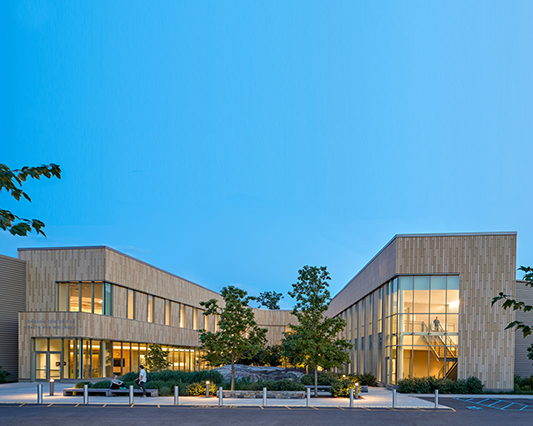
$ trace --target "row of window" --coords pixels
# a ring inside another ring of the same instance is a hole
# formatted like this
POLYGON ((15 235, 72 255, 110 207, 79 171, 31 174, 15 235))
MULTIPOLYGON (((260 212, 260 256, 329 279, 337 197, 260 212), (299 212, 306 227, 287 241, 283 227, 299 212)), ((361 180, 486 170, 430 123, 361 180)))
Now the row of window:
MULTIPOLYGON (((86 339, 35 338, 33 350, 33 372, 32 376, 34 380, 65 379, 89 379, 111 377, 115 374, 120 376, 129 372, 139 372, 139 365, 145 364, 145 357, 149 348, 150 344, 86 339)), ((208 365, 203 359, 201 351, 197 348, 170 346, 162 346, 163 350, 167 352, 168 369, 175 371, 197 371, 206 369, 208 365)))
POLYGON ((118 291, 126 291, 125 318, 135 320, 145 321, 153 323, 157 322, 165 325, 186 328, 200 329, 201 328, 208 329, 208 321, 202 310, 155 296, 109 283, 108 282, 57 282, 56 305, 56 311, 84 312, 112 316, 120 316, 114 307, 114 302, 120 302, 116 299, 118 291), (140 315, 136 305, 141 297, 146 299, 146 311, 140 315), (156 322, 156 306, 163 310, 163 314, 156 322), (187 316, 193 324, 187 324, 187 316))

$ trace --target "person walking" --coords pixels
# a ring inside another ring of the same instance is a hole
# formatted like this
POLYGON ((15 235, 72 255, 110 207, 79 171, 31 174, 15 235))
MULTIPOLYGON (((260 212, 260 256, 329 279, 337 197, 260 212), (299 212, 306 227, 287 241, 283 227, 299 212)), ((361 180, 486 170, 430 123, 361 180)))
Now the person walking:
POLYGON ((145 370, 143 365, 140 365, 140 370, 138 379, 136 381, 138 385, 143 391, 143 397, 146 397, 146 386, 145 386, 147 379, 147 375, 146 370, 145 370))
POLYGON ((434 322, 433 320, 434 325, 434 329, 435 331, 439 331, 440 328, 442 328, 439 320, 438 317, 435 317, 434 322))

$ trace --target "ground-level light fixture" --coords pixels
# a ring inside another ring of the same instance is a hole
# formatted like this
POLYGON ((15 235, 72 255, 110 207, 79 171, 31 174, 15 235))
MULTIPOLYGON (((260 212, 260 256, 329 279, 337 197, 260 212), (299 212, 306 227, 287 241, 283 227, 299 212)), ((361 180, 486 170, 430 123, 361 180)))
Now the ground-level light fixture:
POLYGON ((209 398, 209 381, 206 381, 206 398, 209 398))

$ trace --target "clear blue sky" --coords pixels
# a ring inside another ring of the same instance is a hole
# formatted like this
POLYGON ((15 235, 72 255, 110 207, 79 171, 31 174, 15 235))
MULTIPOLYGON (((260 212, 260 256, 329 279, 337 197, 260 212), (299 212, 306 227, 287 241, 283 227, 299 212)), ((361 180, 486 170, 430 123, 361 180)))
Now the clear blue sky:
POLYGON ((62 166, 63 179, 26 184, 34 203, 11 201, 5 194, 0 197, 2 207, 45 222, 48 237, 19 238, 0 232, 0 253, 15 257, 17 247, 40 246, 107 245, 217 291, 227 284, 240 285, 256 295, 261 290, 288 291, 302 265, 327 265, 334 295, 397 233, 500 231, 518 231, 518 264, 533 264, 531 147, 533 132, 533 1, 465 1, 429 2, 255 1, 5 1, 0 8, 0 117, 1 163, 16 167, 54 162, 62 166))

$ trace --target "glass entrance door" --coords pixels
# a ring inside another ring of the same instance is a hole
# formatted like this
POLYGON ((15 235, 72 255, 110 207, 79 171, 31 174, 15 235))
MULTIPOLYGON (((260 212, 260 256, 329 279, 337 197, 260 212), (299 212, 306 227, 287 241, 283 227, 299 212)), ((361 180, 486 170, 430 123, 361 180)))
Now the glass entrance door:
POLYGON ((36 352, 35 354, 35 380, 47 380, 48 370, 48 355, 45 351, 44 353, 40 352, 36 352))
POLYGON ((61 352, 34 352, 35 359, 34 360, 35 372, 34 376, 36 380, 41 380, 48 381, 51 379, 57 380, 61 380, 61 352))

